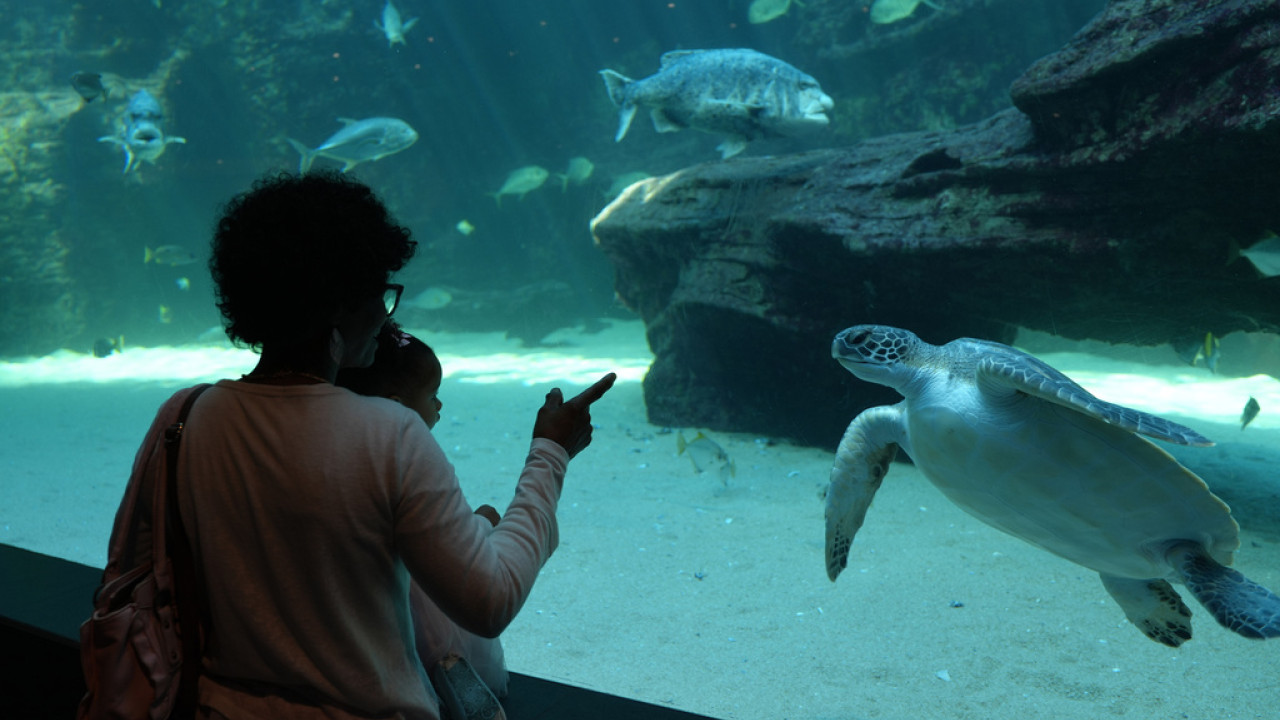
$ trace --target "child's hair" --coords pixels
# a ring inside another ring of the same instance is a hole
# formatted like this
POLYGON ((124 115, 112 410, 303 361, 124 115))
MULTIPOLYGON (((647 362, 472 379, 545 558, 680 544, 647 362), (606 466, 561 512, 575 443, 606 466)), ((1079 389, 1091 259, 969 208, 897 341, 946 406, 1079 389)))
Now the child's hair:
POLYGON ((403 331, 393 320, 389 320, 377 337, 378 346, 373 364, 364 368, 344 368, 339 371, 335 384, 362 395, 385 397, 402 394, 414 383, 420 381, 424 364, 440 365, 433 350, 418 338, 403 331))

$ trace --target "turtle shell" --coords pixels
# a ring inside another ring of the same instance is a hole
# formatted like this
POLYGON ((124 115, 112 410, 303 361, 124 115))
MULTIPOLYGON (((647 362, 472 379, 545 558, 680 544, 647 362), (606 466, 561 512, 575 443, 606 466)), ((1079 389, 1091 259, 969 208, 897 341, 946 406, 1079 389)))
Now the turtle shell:
POLYGON ((1239 545, 1238 528, 1227 505, 1210 491, 1205 482, 1158 446, 1133 432, 1082 411, 1077 404, 1030 395, 1015 382, 1003 382, 1004 375, 941 373, 906 402, 904 448, 927 478, 962 509, 989 524, 1055 554, 1102 573, 1132 578, 1177 578, 1165 558, 1165 551, 1173 541, 1190 540, 1200 544, 1219 562, 1229 566, 1239 545))

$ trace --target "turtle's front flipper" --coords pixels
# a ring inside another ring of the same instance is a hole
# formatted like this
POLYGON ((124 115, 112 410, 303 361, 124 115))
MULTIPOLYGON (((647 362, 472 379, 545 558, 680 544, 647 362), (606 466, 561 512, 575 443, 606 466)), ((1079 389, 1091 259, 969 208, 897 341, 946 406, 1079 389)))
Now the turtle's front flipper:
POLYGON ((903 404, 869 408, 856 417, 848 427, 838 447, 826 494, 826 564, 828 577, 834 582, 847 563, 847 558, 854 536, 863 523, 868 508, 897 452, 903 424, 903 404))
POLYGON ((1155 415, 1101 400, 1056 369, 1035 357, 1004 345, 984 341, 966 340, 986 352, 975 367, 980 386, 990 392, 999 392, 998 387, 1006 387, 1006 392, 1016 391, 1073 409, 1123 429, 1175 444, 1193 446, 1213 446, 1213 442, 1194 430, 1155 415))
POLYGON ((1166 556, 1171 565, 1181 573, 1184 583, 1196 598, 1215 618, 1221 625, 1245 637, 1262 639, 1280 636, 1280 598, 1266 588, 1250 580, 1237 571, 1222 565, 1209 556, 1200 544, 1187 541, 1170 546, 1166 556))
POLYGON ((1120 606, 1129 620, 1141 631, 1151 639, 1171 647, 1177 647, 1191 638, 1191 613, 1172 586, 1163 579, 1134 579, 1102 574, 1101 579, 1105 588, 1120 606))

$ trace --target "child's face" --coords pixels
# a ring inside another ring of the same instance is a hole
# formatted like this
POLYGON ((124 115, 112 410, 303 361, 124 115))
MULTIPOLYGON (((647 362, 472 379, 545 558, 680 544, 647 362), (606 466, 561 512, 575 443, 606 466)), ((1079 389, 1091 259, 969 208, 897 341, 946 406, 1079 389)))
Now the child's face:
POLYGON ((442 402, 438 399, 438 395, 442 380, 442 370, 437 360, 436 361, 429 364, 420 375, 420 381, 400 398, 403 405, 417 412, 429 428, 433 428, 439 422, 442 402))

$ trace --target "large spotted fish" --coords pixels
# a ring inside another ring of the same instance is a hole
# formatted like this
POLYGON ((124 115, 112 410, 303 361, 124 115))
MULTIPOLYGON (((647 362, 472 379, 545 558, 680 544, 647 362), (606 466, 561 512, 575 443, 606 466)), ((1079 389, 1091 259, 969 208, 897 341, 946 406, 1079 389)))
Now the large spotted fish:
POLYGON ((662 56, 659 72, 637 81, 608 69, 600 71, 611 99, 620 109, 620 125, 615 139, 619 141, 625 136, 639 106, 648 107, 657 132, 670 132, 690 128, 723 136, 724 140, 718 148, 725 159, 740 153, 752 139, 793 136, 829 125, 827 113, 833 106, 833 100, 821 90, 817 80, 785 62, 750 49, 670 51, 662 56))

